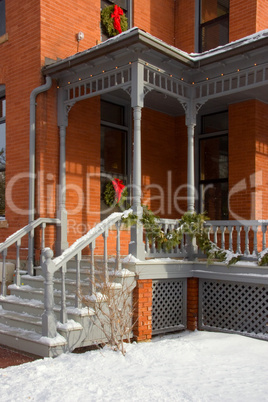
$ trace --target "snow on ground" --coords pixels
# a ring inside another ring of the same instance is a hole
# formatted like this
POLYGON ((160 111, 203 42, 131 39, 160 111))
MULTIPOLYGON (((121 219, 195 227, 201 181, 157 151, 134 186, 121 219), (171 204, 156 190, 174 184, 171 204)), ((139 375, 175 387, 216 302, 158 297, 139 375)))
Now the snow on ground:
POLYGON ((258 340, 237 335, 196 331, 192 333, 186 332, 170 336, 154 338, 152 342, 127 345, 127 353, 125 357, 107 348, 82 354, 62 355, 55 359, 47 358, 18 366, 0 369, 1 401, 62 401, 67 402, 72 401, 162 401, 191 401, 195 402, 200 401, 231 401, 256 402, 268 400, 268 383, 267 379, 268 363, 268 342, 258 340))

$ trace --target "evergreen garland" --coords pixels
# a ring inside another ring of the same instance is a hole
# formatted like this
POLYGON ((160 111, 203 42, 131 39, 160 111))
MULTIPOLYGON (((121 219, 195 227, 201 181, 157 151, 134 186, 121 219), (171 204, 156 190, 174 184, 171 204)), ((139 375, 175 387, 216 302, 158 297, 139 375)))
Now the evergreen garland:
MULTIPOLYGON (((114 5, 110 5, 112 6, 106 6, 101 12, 101 22, 105 33, 110 37, 117 36, 118 32, 114 27, 114 22, 112 17, 111 16, 114 10, 114 5)), ((128 20, 124 13, 120 18, 120 23, 122 31, 123 32, 127 30, 128 28, 128 20)))

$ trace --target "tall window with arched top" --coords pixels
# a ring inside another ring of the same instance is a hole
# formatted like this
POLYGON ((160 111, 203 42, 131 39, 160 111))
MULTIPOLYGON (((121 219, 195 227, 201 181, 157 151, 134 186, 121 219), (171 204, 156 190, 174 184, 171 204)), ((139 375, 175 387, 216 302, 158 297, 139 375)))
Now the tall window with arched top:
POLYGON ((200 13, 199 46, 199 51, 202 52, 212 49, 225 44, 229 42, 229 0, 200 0, 200 13))

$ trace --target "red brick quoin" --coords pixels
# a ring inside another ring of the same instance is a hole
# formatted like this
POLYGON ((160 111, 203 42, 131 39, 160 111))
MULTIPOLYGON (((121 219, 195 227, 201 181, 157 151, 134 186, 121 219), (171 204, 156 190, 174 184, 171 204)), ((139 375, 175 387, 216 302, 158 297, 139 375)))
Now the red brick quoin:
POLYGON ((137 280, 137 284, 133 292, 134 318, 135 324, 133 330, 134 339, 137 341, 144 341, 152 339, 152 279, 147 280, 137 280))

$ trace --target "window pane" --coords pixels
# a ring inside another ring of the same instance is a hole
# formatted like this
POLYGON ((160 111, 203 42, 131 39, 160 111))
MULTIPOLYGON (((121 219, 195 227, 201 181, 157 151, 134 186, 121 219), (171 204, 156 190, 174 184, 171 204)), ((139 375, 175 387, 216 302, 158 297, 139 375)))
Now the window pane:
POLYGON ((211 183, 207 185, 201 185, 201 198, 202 212, 207 212, 210 219, 213 220, 224 220, 228 219, 228 181, 221 183, 211 183))
POLYGON ((120 7, 126 12, 127 10, 127 0, 101 0, 101 7, 102 9, 107 6, 114 4, 118 5, 120 7))
POLYGON ((203 23, 210 21, 221 16, 225 15, 229 13, 229 0, 201 0, 201 5, 200 22, 203 23))
POLYGON ((200 162, 201 160, 200 178, 202 180, 211 180, 228 178, 228 139, 227 134, 226 136, 216 137, 203 140, 200 141, 200 162))
POLYGON ((0 36, 5 34, 6 32, 5 14, 5 0, 0 0, 0 36))
POLYGON ((101 120, 104 121, 119 125, 124 125, 124 107, 122 106, 111 103, 110 102, 102 101, 101 104, 101 120))
POLYGON ((224 112, 222 113, 213 114, 207 115, 202 117, 202 133, 200 134, 208 134, 215 133, 223 131, 228 131, 228 112, 224 112))
POLYGON ((201 52, 202 52, 227 44, 229 41, 229 17, 224 18, 208 24, 202 27, 201 30, 201 52))
POLYGON ((126 132, 111 128, 101 126, 101 171, 104 172, 116 175, 126 175, 126 132))

